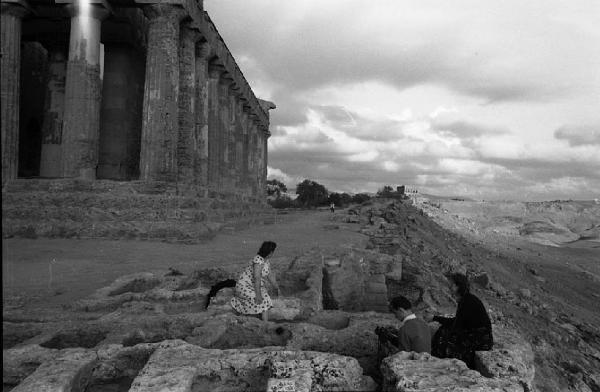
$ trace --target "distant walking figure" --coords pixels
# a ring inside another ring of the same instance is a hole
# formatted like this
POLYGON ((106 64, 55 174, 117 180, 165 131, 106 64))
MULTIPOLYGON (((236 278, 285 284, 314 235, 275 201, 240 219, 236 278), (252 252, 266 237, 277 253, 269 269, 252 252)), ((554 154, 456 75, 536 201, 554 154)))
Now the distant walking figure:
POLYGON ((332 202, 330 205, 330 209, 333 214, 335 209, 335 204, 332 202))
POLYGON ((273 306, 272 301, 267 291, 266 284, 267 279, 278 292, 279 290, 274 275, 270 270, 269 258, 275 250, 276 244, 271 241, 264 241, 256 255, 251 262, 240 274, 236 284, 234 296, 231 300, 231 305, 235 311, 242 314, 249 315, 255 315, 262 314, 263 321, 268 321, 268 310, 273 306))
POLYGON ((465 362, 469 368, 474 369, 475 365, 474 360, 475 351, 484 351, 491 350, 493 346, 492 326, 487 312, 483 304, 475 295, 471 294, 467 277, 462 274, 455 274, 450 277, 454 284, 455 294, 459 300, 455 318, 451 318, 436 316, 432 319, 442 324, 433 337, 432 348, 432 354, 440 358, 456 358, 465 362))

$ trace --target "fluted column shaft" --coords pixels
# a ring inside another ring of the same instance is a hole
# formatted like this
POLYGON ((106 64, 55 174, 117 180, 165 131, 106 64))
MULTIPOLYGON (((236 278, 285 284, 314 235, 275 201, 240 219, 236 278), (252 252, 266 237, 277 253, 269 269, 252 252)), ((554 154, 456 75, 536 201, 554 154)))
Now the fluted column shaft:
POLYGON ((229 141, 230 125, 231 121, 230 116, 230 109, 229 90, 232 80, 224 75, 221 76, 219 83, 219 121, 218 126, 220 150, 219 151, 219 189, 224 190, 230 188, 229 155, 229 141))
POLYGON ((195 112, 197 108, 195 101, 196 97, 196 43, 200 37, 198 33, 184 25, 181 30, 181 38, 179 56, 179 133, 177 149, 178 182, 183 182, 192 183, 196 182, 194 170, 196 150, 200 147, 196 144, 198 140, 195 136, 196 116, 195 112))
POLYGON ((263 133, 263 170, 261 178, 262 186, 261 185, 262 192, 262 196, 266 197, 266 191, 268 168, 268 137, 270 136, 268 132, 268 128, 266 128, 263 133))
POLYGON ((62 173, 62 136, 63 120, 65 105, 65 85, 67 62, 67 57, 64 48, 59 44, 49 46, 48 50, 49 54, 48 76, 46 92, 44 117, 42 127, 42 143, 40 163, 40 177, 60 177, 62 173))
POLYGON ((246 192, 248 192, 248 187, 250 183, 249 172, 249 127, 249 107, 245 106, 245 102, 242 102, 242 115, 241 119, 242 129, 242 145, 241 168, 242 184, 246 192))
POLYGON ((249 120, 250 118, 249 127, 249 177, 250 181, 251 193, 253 196, 257 196, 258 182, 258 163, 257 159, 258 155, 258 131, 257 127, 258 121, 256 115, 250 113, 249 120))
POLYGON ((196 146, 194 164, 194 176, 199 184, 203 186, 208 185, 209 150, 208 135, 208 107, 208 82, 209 78, 208 65, 208 58, 210 49, 207 43, 199 43, 196 47, 195 76, 195 93, 196 97, 195 102, 195 114, 194 145, 196 146))
POLYGON ((94 5, 83 7, 73 4, 66 7, 71 15, 71 28, 65 90, 65 106, 63 122, 63 154, 62 173, 64 177, 76 177, 88 179, 95 179, 98 156, 101 100, 100 59, 100 44, 101 22, 108 15, 108 11, 100 6, 94 5))
POLYGON ((236 189, 242 189, 245 181, 243 167, 243 143, 244 139, 243 124, 243 103, 241 95, 236 95, 235 110, 236 115, 234 124, 235 132, 235 162, 234 169, 236 185, 236 189))
POLYGON ((27 10, 21 5, 1 3, 1 14, 1 75, 0 85, 1 97, 1 118, 2 170, 2 183, 4 184, 7 180, 16 178, 17 174, 18 158, 19 124, 20 74, 20 68, 22 24, 22 18, 27 14, 27 10))
POLYGON ((174 181, 177 177, 177 150, 179 121, 178 116, 179 82, 179 54, 180 22, 185 14, 184 10, 176 6, 165 4, 158 4, 144 7, 144 12, 148 19, 148 36, 143 111, 142 132, 140 158, 140 179, 145 180, 174 181))
POLYGON ((211 66, 209 70, 209 76, 207 88, 208 116, 208 184, 213 187, 218 187, 220 179, 220 165, 221 161, 220 156, 221 147, 220 138, 220 114, 219 83, 220 78, 223 71, 221 67, 215 66, 211 66))
POLYGON ((262 196, 263 184, 263 173, 267 167, 264 164, 264 132, 263 134, 262 124, 257 124, 257 139, 256 160, 257 164, 256 167, 257 189, 257 195, 258 197, 262 196))
POLYGON ((237 183, 237 176, 238 174, 236 169, 237 157, 237 148, 236 144, 237 134, 237 128, 236 124, 238 116, 237 109, 237 88, 232 84, 229 90, 229 110, 230 118, 229 122, 228 143, 228 183, 230 188, 236 189, 237 183))

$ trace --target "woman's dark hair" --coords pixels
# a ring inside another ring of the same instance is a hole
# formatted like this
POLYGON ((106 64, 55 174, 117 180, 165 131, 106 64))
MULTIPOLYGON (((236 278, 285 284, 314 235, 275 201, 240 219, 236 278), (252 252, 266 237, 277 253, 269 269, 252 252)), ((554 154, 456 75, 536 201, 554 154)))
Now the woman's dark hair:
POLYGON ((410 310, 412 307, 411 302, 406 298, 402 296, 398 296, 391 299, 389 305, 389 309, 393 311, 397 310, 397 309, 401 308, 405 310, 410 310))
POLYGON ((457 287, 457 291, 460 296, 464 296, 470 292, 470 287, 468 279, 466 275, 459 273, 455 273, 451 275, 452 282, 453 281, 457 287))
POLYGON ((257 254, 264 258, 271 254, 276 248, 276 243, 271 241, 267 241, 263 242, 257 254))

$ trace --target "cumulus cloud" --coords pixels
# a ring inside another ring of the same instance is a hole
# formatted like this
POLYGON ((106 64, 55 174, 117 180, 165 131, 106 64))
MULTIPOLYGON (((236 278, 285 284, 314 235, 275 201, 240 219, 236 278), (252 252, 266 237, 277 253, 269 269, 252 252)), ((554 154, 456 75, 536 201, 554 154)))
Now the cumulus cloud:
POLYGON ((271 137, 269 141, 269 175, 292 187, 306 177, 318 181, 334 191, 374 191, 384 185, 412 185, 431 193, 489 198, 562 198, 570 192, 587 198, 600 191, 600 133, 597 126, 565 126, 561 124, 600 124, 600 118, 594 101, 600 94, 600 53, 597 49, 600 28, 590 15, 600 12, 600 2, 588 1, 581 7, 557 0, 522 2, 515 0, 498 3, 460 0, 456 3, 421 3, 408 6, 394 0, 380 0, 367 5, 356 0, 341 0, 289 2, 270 0, 243 2, 228 0, 210 0, 203 2, 256 93, 278 105, 271 113, 271 137))
POLYGON ((554 133, 554 137, 558 139, 565 140, 569 143, 570 146, 593 145, 600 145, 600 125, 589 125, 585 126, 564 126, 558 129, 554 133))
POLYGON ((594 44, 584 30, 577 34, 585 36, 575 44, 566 41, 564 35, 564 19, 580 17, 577 7, 563 10, 563 21, 559 23, 549 11, 561 6, 560 1, 549 4, 526 4, 519 2, 503 5, 480 5, 472 1, 464 1, 459 4, 422 4, 418 7, 408 7, 400 2, 382 1, 368 6, 356 0, 303 1, 301 5, 290 2, 261 0, 252 2, 220 1, 218 5, 208 0, 205 5, 213 17, 231 25, 223 34, 234 52, 260 63, 262 75, 270 75, 276 85, 290 93, 332 84, 378 79, 401 89, 424 83, 439 84, 463 93, 480 97, 489 102, 517 100, 538 100, 561 94, 594 78, 593 66, 598 56, 582 63, 580 54, 583 50, 594 54, 594 44), (266 24, 264 17, 265 11, 274 16, 266 24))

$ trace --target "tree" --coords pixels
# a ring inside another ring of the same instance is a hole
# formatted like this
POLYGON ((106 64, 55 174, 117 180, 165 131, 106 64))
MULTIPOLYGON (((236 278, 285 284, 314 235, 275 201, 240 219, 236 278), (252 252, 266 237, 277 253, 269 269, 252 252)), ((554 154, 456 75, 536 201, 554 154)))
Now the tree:
POLYGON ((390 195, 393 191, 394 193, 393 187, 388 185, 385 185, 384 187, 380 189, 377 193, 377 196, 381 197, 385 197, 390 195))
POLYGON ((282 195, 282 196, 272 199, 267 200, 268 204, 277 209, 290 208, 295 208, 298 206, 297 205, 296 201, 291 199, 290 197, 286 195, 282 195))
POLYGON ((306 207, 310 207, 322 205, 327 203, 328 199, 328 192, 326 188, 322 185, 316 182, 311 180, 306 179, 297 185, 296 190, 296 194, 299 194, 297 199, 300 204, 306 207))
POLYGON ((285 184, 275 179, 271 179, 273 180, 267 180, 267 195, 270 196, 275 196, 278 198, 282 195, 280 194, 287 192, 287 188, 285 184))
POLYGON ((371 196, 365 193, 360 193, 352 196, 352 202, 360 204, 367 201, 371 199, 371 196))
POLYGON ((340 207, 344 207, 352 202, 352 196, 351 196, 347 193, 338 193, 334 192, 329 195, 329 202, 331 203, 333 202, 336 206, 340 207))

